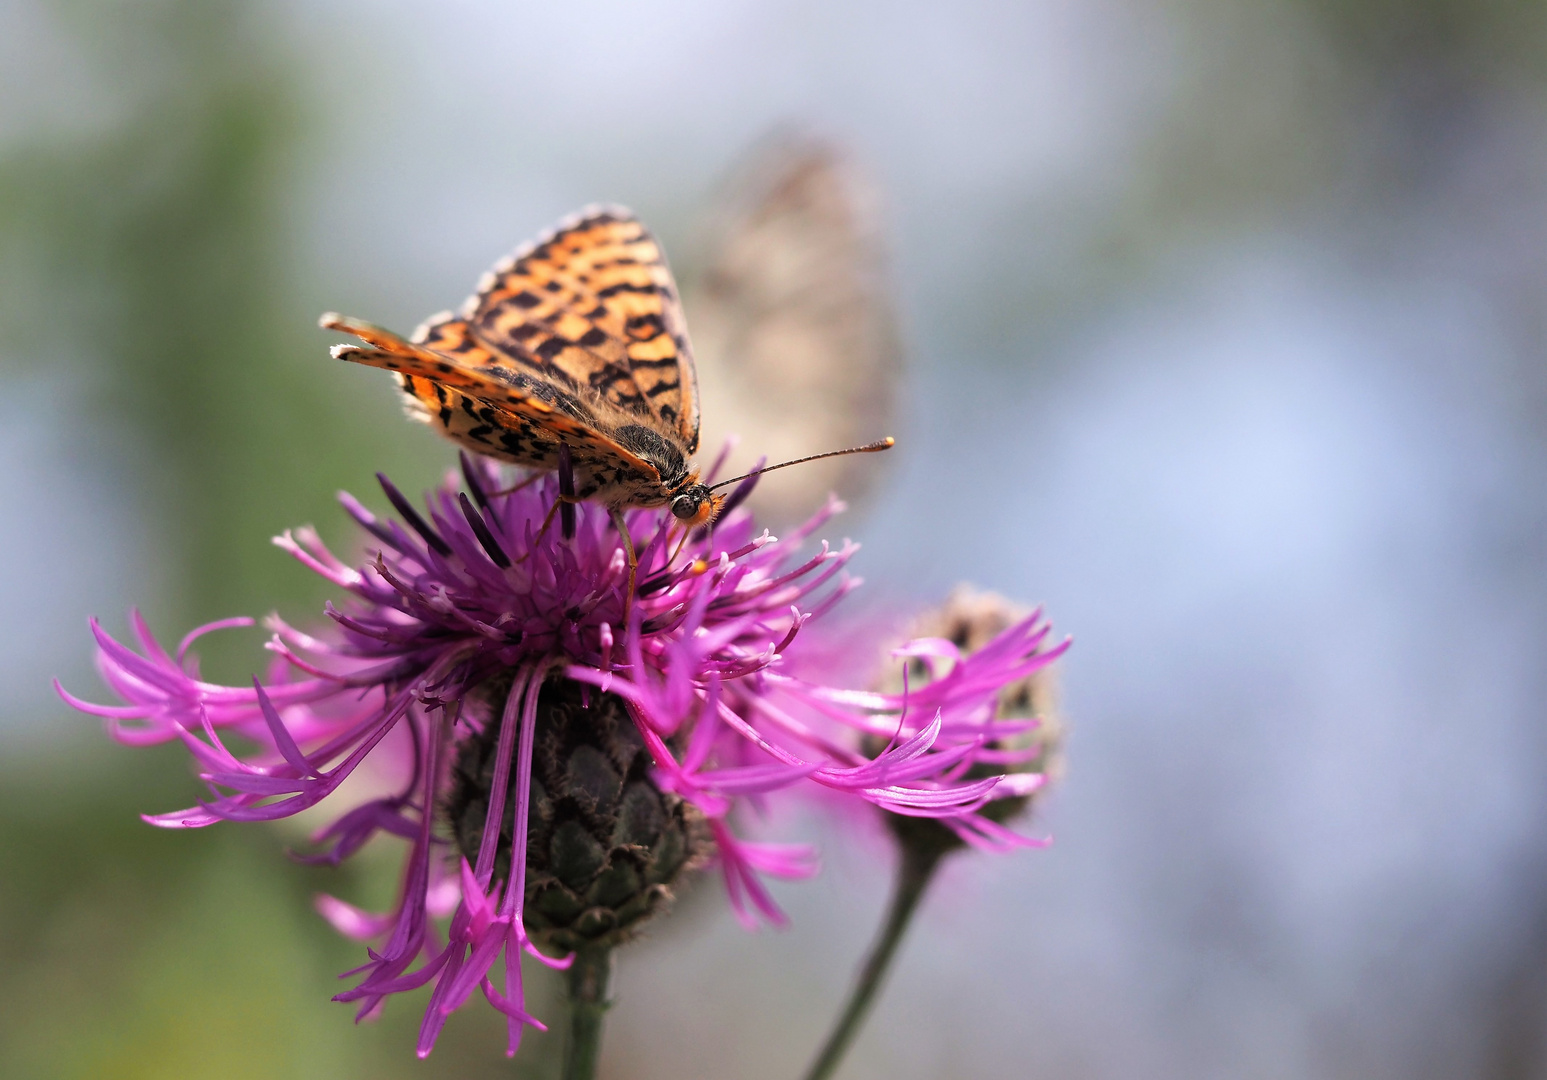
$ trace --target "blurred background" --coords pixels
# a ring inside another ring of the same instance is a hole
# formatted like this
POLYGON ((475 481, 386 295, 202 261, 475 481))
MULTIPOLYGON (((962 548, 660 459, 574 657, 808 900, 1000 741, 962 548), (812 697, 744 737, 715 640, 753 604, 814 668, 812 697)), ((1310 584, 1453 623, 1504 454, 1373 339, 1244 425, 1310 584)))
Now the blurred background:
MULTIPOLYGON (((198 790, 180 750, 127 751, 51 696, 50 676, 92 698, 87 614, 122 632, 132 604, 169 640, 203 619, 271 611, 313 622, 326 593, 267 540, 305 521, 348 550, 334 490, 370 493, 377 468, 418 491, 454 460, 449 446, 401 420, 389 379, 328 361, 317 313, 335 308, 402 330, 459 301, 492 260, 588 200, 627 202, 654 226, 687 277, 698 227, 735 164, 781 124, 821 132, 871 178, 904 352, 892 430, 901 443, 866 505, 828 531, 858 538, 870 603, 895 609, 936 600, 960 579, 1043 604, 1076 644, 1063 668, 1070 772, 1035 827, 1057 837, 1050 851, 954 862, 934 891, 843 1076, 1547 1078, 1547 7, 1499 0, 1102 0, 499 4, 483 2, 0 0, 0 523, 0 1073, 8 1077, 477 1077, 553 1075, 557 1037, 532 1037, 513 1067, 489 1009, 460 1013, 428 1063, 413 1058, 414 1003, 358 1029, 329 997, 360 954, 310 911, 317 889, 380 903, 391 890, 393 851, 333 873, 288 864, 284 829, 151 830, 136 815, 187 805, 198 790)), ((745 936, 708 885, 620 963, 604 1068, 610 1077, 795 1077, 821 1039, 884 903, 890 861, 882 834, 809 813, 780 831, 823 844, 823 877, 778 890, 794 929, 745 936)), ((207 673, 242 680, 259 664, 262 632, 246 630, 204 648, 207 673)), ((535 1011, 557 1019, 552 985, 539 982, 535 1011)))

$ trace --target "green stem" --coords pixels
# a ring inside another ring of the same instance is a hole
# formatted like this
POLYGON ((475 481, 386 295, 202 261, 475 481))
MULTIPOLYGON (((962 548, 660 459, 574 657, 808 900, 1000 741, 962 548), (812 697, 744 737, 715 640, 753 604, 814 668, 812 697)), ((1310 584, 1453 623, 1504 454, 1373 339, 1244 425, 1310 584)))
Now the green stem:
POLYGON ((881 931, 873 944, 845 1008, 804 1080, 828 1080, 833 1074, 859 1030, 909 925, 912 916, 943 855, 944 851, 921 851, 904 845, 890 903, 881 931))
POLYGON ((611 963, 611 948, 588 947, 577 950, 568 974, 571 1009, 570 1037, 566 1048, 562 1074, 563 1080, 594 1080, 599 1064, 604 1016, 610 1004, 606 999, 611 963))

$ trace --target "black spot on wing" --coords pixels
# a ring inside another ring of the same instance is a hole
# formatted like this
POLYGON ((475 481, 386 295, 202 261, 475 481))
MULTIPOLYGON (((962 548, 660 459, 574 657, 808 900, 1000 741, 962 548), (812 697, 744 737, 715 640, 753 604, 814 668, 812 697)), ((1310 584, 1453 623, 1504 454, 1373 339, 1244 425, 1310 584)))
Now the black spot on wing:
POLYGON ((631 379, 631 373, 615 365, 610 364, 591 374, 589 381, 591 386, 599 391, 604 392, 620 380, 631 379))
POLYGON ((599 289, 596 294, 600 298, 605 299, 622 293, 653 294, 664 291, 654 284, 637 285, 626 281, 599 289))
POLYGON ((650 340, 665 330, 664 322, 659 314, 651 313, 631 317, 625 325, 628 333, 633 337, 640 340, 650 340))

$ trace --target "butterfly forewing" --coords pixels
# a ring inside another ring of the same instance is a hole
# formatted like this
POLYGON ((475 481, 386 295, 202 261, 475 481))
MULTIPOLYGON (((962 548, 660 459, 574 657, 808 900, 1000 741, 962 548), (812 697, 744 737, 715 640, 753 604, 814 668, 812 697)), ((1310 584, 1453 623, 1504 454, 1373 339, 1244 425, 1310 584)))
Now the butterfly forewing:
POLYGON ((632 214, 618 207, 586 210, 499 267, 463 311, 474 336, 528 368, 575 388, 587 387, 618 408, 651 416, 677 435, 689 454, 697 448, 698 416, 696 378, 676 287, 657 242, 632 214))

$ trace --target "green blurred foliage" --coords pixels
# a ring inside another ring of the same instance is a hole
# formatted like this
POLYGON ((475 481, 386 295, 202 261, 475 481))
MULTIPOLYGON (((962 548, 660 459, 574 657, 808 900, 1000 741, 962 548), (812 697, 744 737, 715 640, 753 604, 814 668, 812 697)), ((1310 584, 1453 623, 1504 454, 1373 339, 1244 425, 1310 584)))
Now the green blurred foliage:
MULTIPOLYGON (((408 491, 427 485, 448 459, 409 437, 386 381, 366 400, 327 357, 314 302, 305 298, 289 199, 310 133, 304 69, 254 7, 229 0, 143 4, 73 3, 52 7, 53 30, 79 54, 103 96, 100 121, 79 132, 45 132, 12 142, 0 159, 0 310, 7 364, 80 390, 79 468, 107 468, 126 478, 152 521, 172 595, 142 595, 153 625, 172 640, 196 621, 280 607, 302 624, 315 621, 326 589, 267 541, 282 528, 311 520, 350 547, 332 496, 340 485, 360 489, 375 468, 389 469, 408 491)), ((383 1023, 353 1027, 350 1007, 331 1003, 339 973, 365 958, 310 910, 317 890, 385 905, 396 873, 392 851, 354 871, 309 871, 284 858, 278 830, 163 832, 143 825, 138 813, 189 805, 199 792, 178 747, 147 753, 109 747, 96 737, 61 742, 42 758, 0 763, 0 1076, 14 1077, 413 1077, 545 1074, 548 1052, 537 1036, 515 1071, 503 1058, 504 1025, 486 1008, 455 1017, 430 1064, 419 1064, 412 1051, 422 1000, 393 1002, 383 1023)), ((215 636, 202 651, 207 672, 238 681, 264 662, 259 631, 215 636)))
POLYGON ((333 337, 315 329, 316 309, 302 295, 290 200, 308 136, 304 74, 249 5, 186 2, 149 5, 70 5, 58 11, 58 26, 112 91, 110 118, 100 132, 14 147, 0 166, 0 259, 18 284, 0 300, 10 355, 67 367, 95 429, 86 436, 91 452, 124 456, 157 524, 177 594, 156 601, 157 624, 178 625, 281 605, 315 611, 324 586, 274 551, 266 540, 284 527, 311 520, 338 536, 333 491, 342 484, 359 487, 375 468, 389 468, 409 491, 432 480, 435 466, 407 439, 386 381, 366 401, 324 350, 333 337))
POLYGON ((1447 77, 1478 82, 1514 81, 1527 74, 1540 80, 1547 72, 1547 6, 1516 0, 1301 0, 1341 45, 1370 67, 1373 77, 1390 77, 1394 71, 1422 72, 1428 80, 1447 77))

